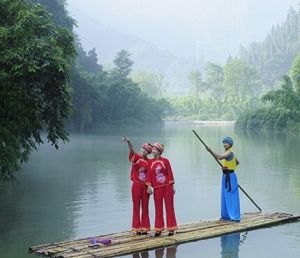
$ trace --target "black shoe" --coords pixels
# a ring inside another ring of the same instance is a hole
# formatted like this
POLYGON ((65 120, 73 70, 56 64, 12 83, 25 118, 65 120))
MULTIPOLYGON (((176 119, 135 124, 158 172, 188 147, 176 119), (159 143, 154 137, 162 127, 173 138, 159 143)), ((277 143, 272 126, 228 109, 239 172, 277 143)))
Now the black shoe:
POLYGON ((174 231, 169 231, 168 236, 173 236, 174 235, 174 231))
POLYGON ((161 236, 161 232, 160 231, 156 231, 154 235, 156 237, 157 237, 161 236))
POLYGON ((137 231, 136 234, 138 235, 142 235, 142 232, 141 231, 137 231))
POLYGON ((141 235, 147 235, 149 233, 147 231, 143 231, 142 230, 141 235))

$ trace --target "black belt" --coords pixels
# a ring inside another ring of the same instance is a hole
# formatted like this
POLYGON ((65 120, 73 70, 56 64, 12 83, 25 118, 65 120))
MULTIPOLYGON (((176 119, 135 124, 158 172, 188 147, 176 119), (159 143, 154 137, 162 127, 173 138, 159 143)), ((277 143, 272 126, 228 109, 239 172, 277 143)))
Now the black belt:
POLYGON ((234 173, 234 170, 223 170, 223 174, 225 175, 225 188, 228 188, 228 193, 229 192, 231 191, 231 188, 230 175, 228 174, 233 173, 234 173), (227 186, 228 184, 228 187, 227 186))

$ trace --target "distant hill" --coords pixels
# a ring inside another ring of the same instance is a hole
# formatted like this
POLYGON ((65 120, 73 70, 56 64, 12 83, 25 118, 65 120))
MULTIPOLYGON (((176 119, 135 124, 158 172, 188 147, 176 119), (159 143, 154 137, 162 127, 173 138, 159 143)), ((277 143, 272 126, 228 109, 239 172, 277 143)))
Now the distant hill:
MULTIPOLYGON (((191 70, 195 68, 195 60, 187 58, 185 59, 177 57, 171 53, 160 49, 153 44, 133 35, 125 34, 108 27, 92 17, 84 16, 84 19, 79 17, 85 14, 78 11, 75 15, 79 18, 80 22, 75 30, 79 37, 83 47, 87 51, 93 48, 96 48, 99 62, 105 66, 111 65, 116 55, 121 49, 125 49, 131 53, 131 58, 134 62, 134 70, 138 70, 163 74, 167 85, 167 94, 172 95, 176 95, 185 93, 189 91, 190 83, 187 78, 191 70)), ((202 68, 203 61, 198 63, 198 67, 202 68)))
MULTIPOLYGON (((131 53, 135 69, 166 71, 171 63, 175 62, 176 57, 169 52, 160 50, 159 48, 149 42, 132 35, 122 33, 102 24, 97 20, 87 16, 85 18, 80 20, 80 24, 77 24, 77 29, 74 30, 78 34, 84 48, 87 50, 91 49, 95 47, 99 58, 100 62, 104 64, 111 64, 116 55, 121 49, 125 49, 131 53)), ((80 17, 81 13, 76 13, 76 17, 80 17)))
POLYGON ((258 71, 262 79, 263 83, 270 86, 274 84, 276 81, 281 79, 283 75, 287 73, 294 59, 300 50, 300 10, 297 11, 291 7, 289 11, 286 19, 282 24, 274 26, 273 27, 266 37, 264 41, 260 42, 254 42, 247 48, 242 47, 240 51, 240 57, 258 71))

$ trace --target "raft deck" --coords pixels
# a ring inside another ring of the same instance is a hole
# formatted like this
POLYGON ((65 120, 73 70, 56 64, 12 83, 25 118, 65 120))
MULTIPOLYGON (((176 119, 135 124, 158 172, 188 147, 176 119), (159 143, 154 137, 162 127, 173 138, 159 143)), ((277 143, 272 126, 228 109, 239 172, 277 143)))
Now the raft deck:
POLYGON ((157 248, 174 245, 187 242, 217 237, 227 234, 252 230, 260 228, 268 227, 284 223, 294 222, 300 220, 300 216, 294 216, 290 214, 282 213, 265 214, 257 213, 247 213, 242 215, 241 222, 234 222, 219 220, 202 221, 198 222, 179 225, 176 235, 171 236, 167 236, 167 232, 158 237, 153 236, 154 232, 150 235, 137 235, 129 231, 122 232, 113 234, 103 235, 76 240, 59 242, 38 246, 30 247, 29 251, 38 255, 56 258, 84 258, 107 257, 113 257, 137 252, 157 248), (100 241, 102 240, 107 241, 112 243, 98 244, 95 246, 91 246, 91 239, 100 241))

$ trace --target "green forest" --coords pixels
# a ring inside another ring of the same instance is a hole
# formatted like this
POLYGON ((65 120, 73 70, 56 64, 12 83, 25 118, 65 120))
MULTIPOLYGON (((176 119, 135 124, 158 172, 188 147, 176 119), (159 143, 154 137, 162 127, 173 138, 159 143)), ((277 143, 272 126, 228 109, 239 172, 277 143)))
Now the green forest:
POLYGON ((285 21, 279 25, 273 26, 263 42, 252 42, 248 48, 241 47, 239 53, 236 57, 229 56, 227 62, 223 65, 207 61, 202 69, 192 70, 189 77, 192 86, 190 95, 168 98, 171 108, 169 114, 172 119, 211 120, 236 120, 236 127, 244 129, 287 131, 298 133, 300 129, 299 122, 300 118, 299 109, 300 105, 299 98, 299 84, 298 77, 300 73, 299 64, 300 36, 299 32, 300 24, 300 12, 290 8, 285 21))
POLYGON ((88 50, 83 49, 80 39, 74 32, 76 21, 67 13, 65 0, 0 0, 0 93, 1 97, 0 116, 0 158, 1 180, 9 180, 22 163, 28 160, 32 151, 46 140, 57 149, 59 141, 68 142, 68 132, 94 130, 106 127, 162 125, 164 120, 237 120, 236 127, 247 129, 270 129, 300 132, 300 57, 298 53, 300 49, 299 31, 300 25, 300 12, 291 8, 282 24, 274 26, 263 42, 254 42, 247 47, 241 47, 239 54, 233 57, 229 56, 225 64, 206 62, 200 67, 191 70, 187 78, 191 86, 188 93, 180 96, 166 96, 166 86, 173 87, 165 82, 163 73, 156 73, 132 71, 134 64, 128 51, 120 48, 110 67, 105 68, 98 56, 95 48, 88 50))
POLYGON ((80 41, 73 31, 76 22, 68 14, 65 8, 65 1, 61 0, 48 1, 44 0, 0 0, 0 52, 1 105, 0 114, 1 118, 0 129, 0 158, 1 180, 9 180, 13 176, 13 172, 19 169, 21 164, 29 159, 31 151, 37 148, 44 140, 41 134, 46 131, 48 141, 57 148, 59 140, 68 141, 68 131, 79 131, 108 126, 118 126, 122 125, 141 126, 148 124, 161 124, 169 105, 165 99, 155 99, 147 96, 128 76, 131 71, 133 63, 130 59, 130 54, 124 50, 120 50, 114 60, 113 68, 104 71, 98 60, 95 49, 85 52, 81 46, 80 41))
POLYGON ((264 42, 251 44, 248 50, 242 48, 241 53, 241 58, 258 72, 261 81, 261 85, 266 86, 265 90, 261 90, 260 97, 260 103, 259 108, 246 111, 239 115, 237 119, 236 127, 244 129, 286 131, 298 134, 300 133, 300 114, 299 110, 300 104, 300 36, 299 32, 300 24, 300 10, 296 11, 291 7, 285 21, 282 25, 274 26, 271 31, 267 36, 264 42))

